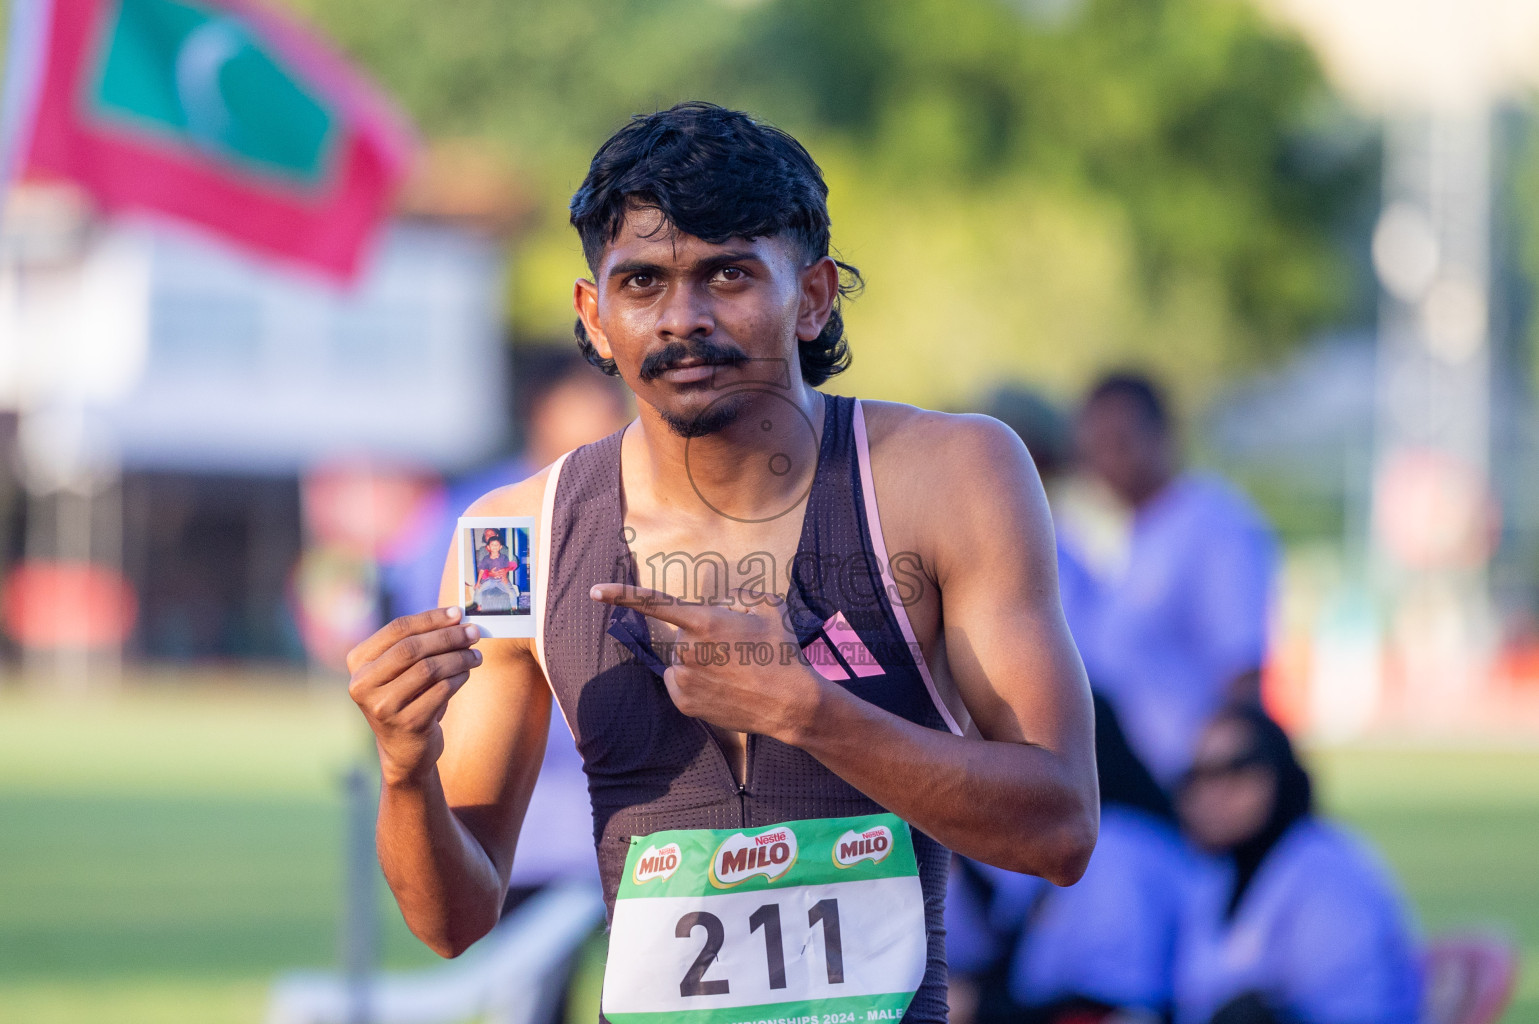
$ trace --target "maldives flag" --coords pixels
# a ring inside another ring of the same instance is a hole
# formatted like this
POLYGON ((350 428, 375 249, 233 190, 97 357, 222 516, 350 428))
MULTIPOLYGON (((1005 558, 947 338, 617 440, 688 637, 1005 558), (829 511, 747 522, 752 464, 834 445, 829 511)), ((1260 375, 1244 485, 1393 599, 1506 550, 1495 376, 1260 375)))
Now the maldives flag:
POLYGON ((366 244, 385 214, 411 154, 410 133, 386 100, 319 40, 251 0, 21 0, 13 6, 14 31, 7 76, 6 119, 12 170, 24 178, 72 180, 87 189, 106 210, 152 210, 200 225, 256 251, 314 266, 345 280, 355 273, 366 244))

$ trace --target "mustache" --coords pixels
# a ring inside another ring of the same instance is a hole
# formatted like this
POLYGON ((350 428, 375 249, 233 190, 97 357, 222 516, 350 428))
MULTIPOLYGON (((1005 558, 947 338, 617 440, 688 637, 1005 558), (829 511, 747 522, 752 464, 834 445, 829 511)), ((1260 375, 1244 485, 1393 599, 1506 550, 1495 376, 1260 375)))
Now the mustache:
POLYGON ((737 367, 747 363, 750 359, 741 348, 729 342, 721 342, 706 338, 697 338, 687 344, 680 341, 672 342, 645 357, 638 371, 638 377, 648 383, 687 360, 693 360, 707 365, 737 367))

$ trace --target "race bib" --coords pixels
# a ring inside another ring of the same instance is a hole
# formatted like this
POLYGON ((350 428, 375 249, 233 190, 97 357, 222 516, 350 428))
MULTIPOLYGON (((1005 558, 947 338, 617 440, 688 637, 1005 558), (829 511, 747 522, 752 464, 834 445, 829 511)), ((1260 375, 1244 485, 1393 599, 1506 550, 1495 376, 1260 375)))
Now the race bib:
POLYGON ((807 820, 742 830, 675 830, 632 839, 614 908, 602 1000, 603 1014, 614 1024, 857 1024, 901 1020, 924 975, 927 950, 923 898, 909 826, 892 814, 807 820))

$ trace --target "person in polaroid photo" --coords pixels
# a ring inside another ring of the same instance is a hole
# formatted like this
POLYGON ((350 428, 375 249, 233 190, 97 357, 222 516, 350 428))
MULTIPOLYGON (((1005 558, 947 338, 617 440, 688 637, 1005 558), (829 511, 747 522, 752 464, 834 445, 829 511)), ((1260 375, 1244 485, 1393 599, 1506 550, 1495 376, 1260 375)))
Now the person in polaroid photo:
POLYGON ((533 518, 483 517, 462 517, 459 521, 459 587, 465 623, 476 627, 482 635, 497 638, 527 638, 535 635, 531 600, 527 585, 528 541, 534 522, 533 518))
POLYGON ((510 613, 517 603, 510 585, 510 571, 517 568, 517 561, 510 561, 502 536, 503 531, 495 528, 485 528, 475 557, 475 586, 472 594, 473 600, 466 608, 467 614, 510 613))
MULTIPOLYGON (((457 956, 496 924, 516 847, 542 840, 519 832, 545 747, 553 694, 586 765, 598 864, 611 919, 602 1006, 609 1021, 796 1019, 944 1021, 947 1013, 943 913, 950 852, 1066 885, 1082 875, 1096 839, 1098 812, 1090 690, 1059 605, 1052 526, 1041 485, 1023 443, 999 421, 832 395, 818 388, 850 363, 839 306, 859 274, 831 257, 827 189, 818 166, 793 137, 735 110, 688 102, 629 122, 600 147, 570 209, 592 276, 575 284, 579 347, 601 371, 620 376, 638 399, 636 421, 473 503, 468 517, 534 517, 530 639, 493 640, 464 618, 451 551, 441 609, 395 619, 350 653, 350 691, 376 735, 383 776, 377 841, 383 868, 411 930, 442 955, 457 956)), ((944 364, 957 339, 936 339, 932 359, 944 364)))

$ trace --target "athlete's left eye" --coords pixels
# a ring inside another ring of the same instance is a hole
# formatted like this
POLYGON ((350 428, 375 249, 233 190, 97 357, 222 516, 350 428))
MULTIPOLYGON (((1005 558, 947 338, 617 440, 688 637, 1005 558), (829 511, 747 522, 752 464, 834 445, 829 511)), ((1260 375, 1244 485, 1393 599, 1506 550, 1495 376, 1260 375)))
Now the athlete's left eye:
POLYGON ((747 275, 743 269, 735 266, 729 266, 718 269, 717 276, 727 281, 736 281, 744 279, 747 275))

